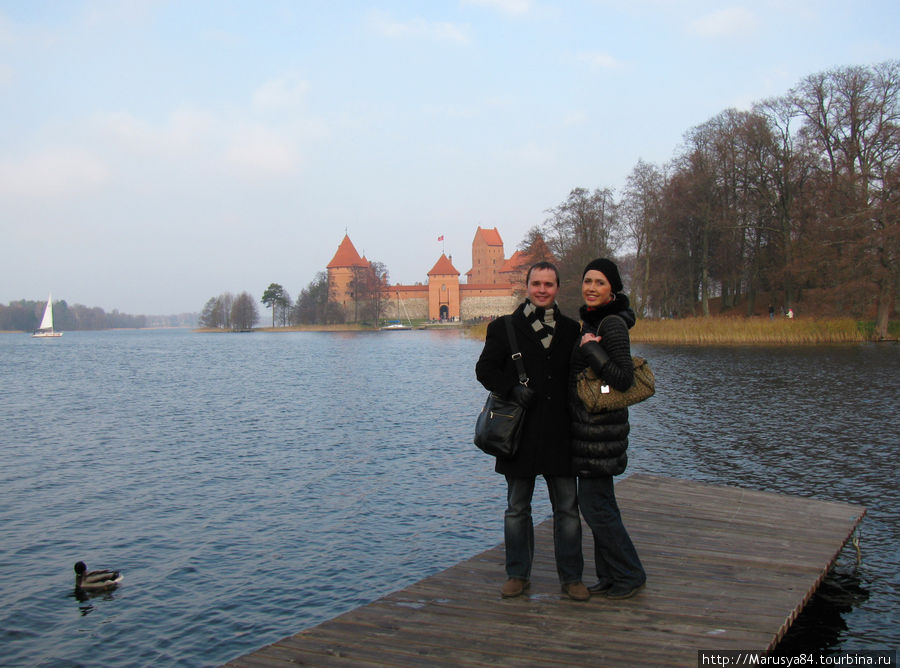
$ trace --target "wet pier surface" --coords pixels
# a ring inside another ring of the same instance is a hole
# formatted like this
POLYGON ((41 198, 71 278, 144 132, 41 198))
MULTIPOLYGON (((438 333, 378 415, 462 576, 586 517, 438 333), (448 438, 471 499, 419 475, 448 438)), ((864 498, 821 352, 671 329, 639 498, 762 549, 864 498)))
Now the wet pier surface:
MULTIPOLYGON (((232 667, 303 665, 376 665, 397 666, 520 665, 697 666, 698 650, 770 650, 777 644, 816 589, 866 511, 861 506, 641 474, 636 474, 615 485, 622 516, 648 573, 647 587, 633 599, 613 601, 597 596, 586 602, 573 602, 560 592, 553 556, 551 520, 535 527, 536 549, 530 589, 524 597, 503 600, 498 591, 505 578, 502 544, 387 596, 229 662, 232 667)), ((592 583, 593 546, 590 531, 584 527, 585 583, 592 583)))

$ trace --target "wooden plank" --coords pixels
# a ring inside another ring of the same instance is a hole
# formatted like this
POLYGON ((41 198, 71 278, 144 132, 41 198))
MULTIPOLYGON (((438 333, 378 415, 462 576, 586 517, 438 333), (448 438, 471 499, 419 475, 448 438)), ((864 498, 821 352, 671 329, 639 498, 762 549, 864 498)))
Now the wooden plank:
MULTIPOLYGON (((638 597, 618 602, 599 597, 585 603, 572 602, 560 592, 553 555, 551 520, 535 527, 536 546, 530 593, 517 599, 501 599, 498 589, 504 578, 504 556, 502 544, 380 599, 227 663, 235 667, 307 665, 437 666, 606 665, 696 666, 698 650, 772 649, 814 591, 866 511, 860 506, 639 474, 616 484, 616 494, 626 523, 648 573, 648 585, 638 597)), ((592 582, 592 537, 585 526, 584 545, 586 582, 592 582)))

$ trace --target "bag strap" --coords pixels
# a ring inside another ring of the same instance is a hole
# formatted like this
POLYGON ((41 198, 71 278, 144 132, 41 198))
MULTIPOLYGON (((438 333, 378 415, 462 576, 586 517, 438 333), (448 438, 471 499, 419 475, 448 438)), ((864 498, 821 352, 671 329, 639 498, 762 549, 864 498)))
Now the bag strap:
POLYGON ((525 371, 524 364, 522 361, 522 355, 519 351, 512 324, 512 316, 505 316, 504 318, 511 351, 511 357, 515 363, 519 379, 519 383, 525 386, 528 385, 529 379, 525 371))
MULTIPOLYGON (((596 333, 599 333, 601 327, 606 320, 612 318, 618 318, 625 323, 624 318, 616 313, 608 315, 601 319, 600 323, 598 324, 596 333)), ((626 326, 627 329, 627 323, 626 326)))

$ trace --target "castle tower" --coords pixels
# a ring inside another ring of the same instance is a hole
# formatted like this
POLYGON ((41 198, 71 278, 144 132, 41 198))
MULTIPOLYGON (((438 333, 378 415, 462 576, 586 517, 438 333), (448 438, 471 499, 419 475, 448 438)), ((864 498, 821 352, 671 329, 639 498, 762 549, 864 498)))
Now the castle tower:
POLYGON ((460 319, 460 297, 459 274, 448 257, 444 253, 428 273, 428 286, 429 290, 428 309, 428 318, 434 320, 460 319))
POLYGON ((329 301, 340 304, 348 315, 352 315, 351 311, 355 305, 352 282, 357 272, 362 268, 368 269, 369 265, 358 253, 346 233, 334 256, 327 266, 329 293, 329 301))
POLYGON ((497 273, 504 264, 504 253, 503 242, 496 227, 492 229, 484 229, 478 226, 472 245, 472 268, 468 275, 468 283, 473 284, 482 284, 491 285, 497 283, 499 279, 497 273))

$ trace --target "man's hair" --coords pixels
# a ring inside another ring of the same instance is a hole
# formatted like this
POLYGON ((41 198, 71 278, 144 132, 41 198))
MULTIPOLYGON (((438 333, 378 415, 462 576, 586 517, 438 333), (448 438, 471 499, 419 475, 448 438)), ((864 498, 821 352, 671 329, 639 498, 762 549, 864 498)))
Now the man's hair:
POLYGON ((533 270, 552 270, 556 277, 556 283, 558 287, 560 283, 559 272, 556 266, 550 262, 544 261, 533 264, 528 271, 526 277, 526 285, 530 284, 530 277, 533 270))

